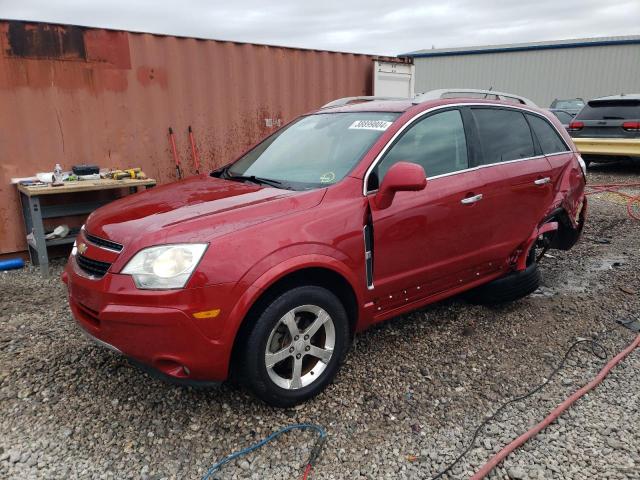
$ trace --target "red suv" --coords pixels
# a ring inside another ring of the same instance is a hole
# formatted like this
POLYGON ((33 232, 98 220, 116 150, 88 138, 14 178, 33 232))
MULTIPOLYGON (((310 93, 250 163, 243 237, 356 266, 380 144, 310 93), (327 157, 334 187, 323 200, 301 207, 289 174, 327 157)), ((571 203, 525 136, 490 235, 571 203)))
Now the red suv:
POLYGON ((92 213, 78 237, 62 278, 68 285, 70 309, 84 331, 103 345, 120 352, 152 372, 182 383, 217 383, 232 376, 265 401, 276 406, 289 406, 319 394, 334 377, 355 333, 383 320, 463 292, 477 302, 504 302, 532 293, 539 284, 536 249, 571 249, 582 231, 586 212, 584 165, 569 136, 554 115, 523 102, 466 98, 435 98, 427 96, 409 100, 346 99, 292 121, 222 169, 120 199, 92 213))

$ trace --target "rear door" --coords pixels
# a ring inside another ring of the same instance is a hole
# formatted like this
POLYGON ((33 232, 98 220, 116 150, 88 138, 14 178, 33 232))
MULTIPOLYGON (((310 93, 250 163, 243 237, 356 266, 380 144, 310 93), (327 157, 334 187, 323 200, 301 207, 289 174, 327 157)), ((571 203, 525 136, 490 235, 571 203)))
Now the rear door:
POLYGON ((479 174, 485 182, 485 195, 483 200, 490 212, 483 220, 490 226, 488 233, 492 247, 493 254, 503 262, 507 261, 519 245, 527 239, 548 209, 553 197, 553 174, 551 166, 537 144, 524 114, 521 110, 504 107, 482 107, 471 107, 472 114, 480 145, 481 154, 479 174))
POLYGON ((553 125, 545 117, 532 113, 526 113, 525 116, 532 130, 536 143, 551 165, 551 176, 552 184, 555 188, 554 197, 560 182, 564 169, 570 167, 574 159, 574 155, 553 125))
POLYGON ((576 116, 570 130, 572 137, 589 138, 640 138, 640 130, 636 127, 640 119, 640 99, 614 99, 612 100, 591 100, 576 116), (634 124, 635 128, 628 128, 634 124))

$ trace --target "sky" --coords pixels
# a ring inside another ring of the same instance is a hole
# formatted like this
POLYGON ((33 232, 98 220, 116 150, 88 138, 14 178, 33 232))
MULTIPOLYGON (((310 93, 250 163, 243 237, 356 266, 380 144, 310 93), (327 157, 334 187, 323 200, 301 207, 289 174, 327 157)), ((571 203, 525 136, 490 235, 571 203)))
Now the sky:
POLYGON ((186 36, 297 47, 386 55, 394 55, 432 47, 443 48, 589 37, 640 34, 640 0, 455 0, 451 1, 413 0, 397 1, 361 0, 287 0, 271 2, 249 0, 0 0, 0 18, 42 21, 186 36))

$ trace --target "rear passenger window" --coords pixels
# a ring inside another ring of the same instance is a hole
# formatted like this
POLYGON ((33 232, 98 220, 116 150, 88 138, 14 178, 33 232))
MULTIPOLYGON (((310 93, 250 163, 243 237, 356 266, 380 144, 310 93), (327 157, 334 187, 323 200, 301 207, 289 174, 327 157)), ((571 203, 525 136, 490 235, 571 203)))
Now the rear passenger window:
POLYGON ((486 165, 520 159, 534 156, 534 146, 530 128, 523 114, 518 111, 502 109, 474 108, 472 110, 478 129, 483 155, 482 163, 486 165))
POLYGON ((544 119, 538 116, 527 114, 527 118, 544 154, 549 154, 568 151, 567 147, 555 129, 544 119))
POLYGON ((377 168, 369 189, 379 188, 375 184, 377 178, 381 182, 388 169, 394 164, 400 161, 412 162, 420 165, 424 168, 426 175, 430 177, 463 170, 468 168, 467 147, 461 114, 459 110, 449 110, 444 112, 433 114, 419 121, 409 128, 385 155, 377 168))

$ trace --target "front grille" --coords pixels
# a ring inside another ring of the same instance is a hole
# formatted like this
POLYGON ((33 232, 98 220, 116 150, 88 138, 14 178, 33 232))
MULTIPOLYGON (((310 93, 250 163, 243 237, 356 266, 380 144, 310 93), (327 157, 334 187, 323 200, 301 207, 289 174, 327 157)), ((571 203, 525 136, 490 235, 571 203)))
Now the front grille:
POLYGON ((103 262, 91 259, 83 255, 78 253, 76 256, 76 260, 79 267, 84 271, 94 277, 100 278, 104 276, 110 267, 112 263, 103 262))
POLYGON ((112 241, 100 238, 85 232, 85 236, 87 240, 95 245, 118 252, 119 252, 123 249, 123 245, 112 241))

